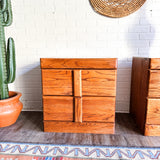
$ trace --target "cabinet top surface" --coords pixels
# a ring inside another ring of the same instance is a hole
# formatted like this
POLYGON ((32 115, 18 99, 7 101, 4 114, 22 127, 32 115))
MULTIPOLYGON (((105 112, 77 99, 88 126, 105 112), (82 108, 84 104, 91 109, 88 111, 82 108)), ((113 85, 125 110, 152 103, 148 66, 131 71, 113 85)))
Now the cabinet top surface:
POLYGON ((63 69, 117 69, 117 58, 76 58, 78 59, 72 58, 74 59, 67 58, 63 59, 59 58, 41 58, 41 68, 44 69, 52 69, 56 68, 63 69))

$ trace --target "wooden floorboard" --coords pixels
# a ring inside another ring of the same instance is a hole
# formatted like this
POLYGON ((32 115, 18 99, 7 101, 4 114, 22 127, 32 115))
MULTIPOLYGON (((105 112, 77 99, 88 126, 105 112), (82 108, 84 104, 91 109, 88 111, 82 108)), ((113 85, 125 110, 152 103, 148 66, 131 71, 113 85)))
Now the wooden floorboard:
POLYGON ((9 127, 1 128, 0 129, 0 141, 3 142, 21 142, 34 143, 55 144, 64 144, 77 145, 81 145, 114 146, 118 146, 139 147, 160 147, 160 137, 146 137, 141 134, 137 128, 137 127, 133 120, 130 116, 129 114, 122 114, 120 113, 116 114, 116 131, 115 135, 93 134, 79 134, 73 133, 75 134, 67 133, 49 133, 43 132, 43 116, 42 112, 22 112, 19 118, 15 124, 9 127))

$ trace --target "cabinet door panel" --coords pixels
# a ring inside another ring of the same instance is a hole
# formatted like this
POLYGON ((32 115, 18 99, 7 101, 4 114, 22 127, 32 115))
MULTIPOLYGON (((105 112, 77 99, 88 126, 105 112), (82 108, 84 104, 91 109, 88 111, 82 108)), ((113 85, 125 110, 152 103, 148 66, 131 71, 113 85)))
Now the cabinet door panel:
POLYGON ((146 124, 145 127, 145 134, 144 132, 145 136, 160 136, 160 125, 150 125, 146 124))
POLYGON ((73 107, 74 109, 73 97, 69 97, 59 96, 61 97, 53 96, 43 96, 43 106, 44 120, 49 120, 66 121, 73 121, 73 107))
POLYGON ((46 69, 42 69, 42 79, 43 91, 43 95, 73 95, 73 91, 72 78, 72 71, 70 70, 60 70, 46 69))
POLYGON ((150 70, 149 83, 149 89, 148 96, 151 97, 160 97, 160 70, 150 70))
POLYGON ((82 73, 82 95, 97 96, 116 96, 116 70, 83 70, 82 73))
POLYGON ((160 69, 160 58, 151 58, 150 61, 150 69, 160 69))
POLYGON ((82 99, 82 103, 83 121, 90 122, 115 122, 115 97, 83 97, 82 99))
POLYGON ((158 125, 156 124, 160 125, 160 99, 148 99, 147 107, 147 111, 146 124, 154 124, 158 125))

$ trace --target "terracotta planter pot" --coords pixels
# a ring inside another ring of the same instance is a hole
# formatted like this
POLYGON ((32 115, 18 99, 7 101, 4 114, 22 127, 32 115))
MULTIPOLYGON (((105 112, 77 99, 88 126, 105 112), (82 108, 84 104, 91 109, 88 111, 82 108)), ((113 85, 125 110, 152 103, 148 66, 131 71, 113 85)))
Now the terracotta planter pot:
POLYGON ((20 98, 22 94, 17 92, 14 92, 10 91, 9 94, 9 98, 4 100, 0 100, 0 127, 4 127, 14 124, 18 118, 19 115, 23 107, 23 105, 20 101, 19 98, 20 98))

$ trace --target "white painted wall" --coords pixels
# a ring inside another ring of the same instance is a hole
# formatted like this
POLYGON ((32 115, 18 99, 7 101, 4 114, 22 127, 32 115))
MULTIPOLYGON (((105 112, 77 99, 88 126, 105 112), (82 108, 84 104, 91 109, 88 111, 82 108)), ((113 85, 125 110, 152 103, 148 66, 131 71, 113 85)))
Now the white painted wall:
POLYGON ((14 90, 22 92, 22 99, 24 106, 24 110, 42 110, 41 97, 41 75, 39 61, 41 57, 72 58, 96 58, 117 57, 119 58, 118 65, 118 78, 117 87, 116 110, 119 112, 129 112, 130 86, 130 81, 132 57, 135 56, 156 57, 160 57, 160 0, 148 0, 142 8, 133 14, 123 18, 110 18, 102 16, 94 12, 90 5, 88 0, 12 0, 13 12, 14 19, 12 25, 6 29, 6 37, 13 36, 16 43, 17 65, 17 77, 15 83, 10 85, 10 90, 14 90))

